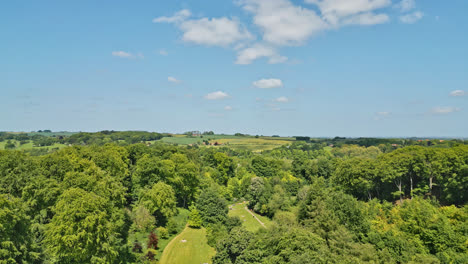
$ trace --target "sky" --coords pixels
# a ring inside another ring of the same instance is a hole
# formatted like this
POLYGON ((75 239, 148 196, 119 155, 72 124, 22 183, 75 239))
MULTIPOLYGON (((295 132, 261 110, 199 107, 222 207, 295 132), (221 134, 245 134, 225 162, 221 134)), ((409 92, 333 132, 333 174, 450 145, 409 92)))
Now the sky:
POLYGON ((172 1, 154 0, 125 1, 121 0, 32 1, 3 1, 0 6, 0 131, 31 131, 47 129, 59 131, 142 130, 162 132, 211 131, 218 133, 243 133, 267 135, 329 137, 341 136, 350 137, 467 137, 468 127, 468 0, 234 0, 172 1))

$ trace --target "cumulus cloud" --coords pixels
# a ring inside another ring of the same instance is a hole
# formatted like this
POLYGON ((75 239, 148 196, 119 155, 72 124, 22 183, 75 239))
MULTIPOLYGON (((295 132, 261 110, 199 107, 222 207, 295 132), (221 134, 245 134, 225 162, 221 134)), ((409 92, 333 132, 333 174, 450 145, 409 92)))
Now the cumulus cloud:
POLYGON ((282 80, 278 79, 273 79, 273 78, 271 79, 261 79, 252 83, 255 87, 263 89, 277 88, 283 86, 283 84, 282 80))
POLYGON ((175 83, 179 83, 182 81, 177 79, 177 78, 170 76, 169 75, 168 80, 170 82, 175 83))
POLYGON ((318 6, 324 20, 330 24, 335 26, 339 26, 342 24, 355 24, 370 25, 384 23, 390 20, 386 14, 375 14, 374 11, 387 7, 392 4, 391 0, 352 0, 354 1, 346 0, 305 0, 306 3, 314 4, 318 6))
POLYGON ((233 108, 230 106, 226 106, 225 105, 224 110, 229 111, 231 111, 233 108))
POLYGON ((396 5, 401 11, 402 12, 407 12, 415 8, 416 6, 416 4, 415 0, 403 0, 396 5))
POLYGON ((288 0, 241 0, 239 2, 245 10, 253 14, 253 23, 261 29, 263 33, 263 41, 277 45, 299 45, 304 43, 311 36, 327 28, 327 24, 319 17, 315 11, 295 5, 288 0))
POLYGON ((268 63, 273 64, 281 63, 287 61, 288 59, 287 57, 279 55, 275 48, 260 44, 256 44, 252 46, 238 51, 237 57, 236 64, 251 64, 255 60, 264 57, 268 58, 268 63))
POLYGON ((217 91, 208 94, 204 96, 205 99, 210 100, 219 100, 228 98, 230 96, 226 93, 221 91, 217 91))
POLYGON ((449 95, 453 97, 458 97, 467 95, 466 94, 466 92, 462 90, 455 90, 451 92, 450 93, 449 95))
POLYGON ((113 53, 112 51, 112 56, 123 58, 131 59, 140 58, 144 58, 143 54, 141 53, 133 54, 128 52, 122 51, 114 51, 113 53))
POLYGON ((226 46, 248 39, 252 38, 252 36, 244 27, 240 25, 239 21, 234 19, 229 19, 225 17, 219 18, 204 18, 196 20, 191 20, 185 21, 180 25, 180 29, 184 32, 182 39, 185 41, 203 45, 218 46, 226 46))
POLYGON ((424 14, 423 13, 419 11, 415 11, 415 12, 404 15, 399 18, 402 23, 408 24, 412 24, 418 21, 423 18, 424 14))
POLYGON ((436 114, 447 114, 455 112, 461 111, 461 108, 445 106, 446 107, 442 107, 438 106, 440 107, 435 107, 431 109, 431 113, 436 114))
MULTIPOLYGON (((153 19, 154 23, 171 23, 176 25, 182 33, 182 40, 186 42, 209 46, 229 47, 237 52, 236 64, 250 64, 257 59, 266 58, 268 63, 272 64, 285 62, 289 59, 279 53, 280 47, 304 45, 312 37, 327 30, 336 29, 349 25, 359 25, 366 26, 387 23, 389 19, 387 7, 392 6, 392 0, 304 0, 307 5, 303 5, 291 0, 234 0, 243 10, 252 15, 252 23, 262 38, 258 40, 238 19, 225 17, 215 18, 193 18, 191 12, 186 9, 180 11, 169 17, 164 16, 153 19)), ((417 11, 412 13, 404 13, 399 19, 404 23, 413 23, 422 18, 424 13, 417 11)), ((403 12, 411 11, 415 6, 414 0, 397 0, 401 2, 393 6, 398 8, 403 12)))
POLYGON ((277 98, 273 101, 280 103, 285 103, 289 102, 289 99, 286 97, 282 96, 277 98))
POLYGON ((252 38, 251 34, 236 18, 230 19, 226 17, 216 18, 189 19, 192 13, 188 10, 185 9, 178 12, 171 17, 160 17, 153 19, 153 22, 158 23, 175 23, 183 33, 182 38, 183 41, 202 45, 215 46, 227 46, 238 42, 247 40, 252 38))

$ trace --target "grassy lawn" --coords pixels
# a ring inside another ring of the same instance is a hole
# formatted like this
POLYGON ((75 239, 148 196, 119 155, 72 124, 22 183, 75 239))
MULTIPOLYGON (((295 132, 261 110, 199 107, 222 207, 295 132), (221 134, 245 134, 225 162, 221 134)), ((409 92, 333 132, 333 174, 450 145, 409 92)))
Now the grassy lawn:
MULTIPOLYGON (((242 222, 244 227, 249 231, 254 232, 258 230, 259 228, 263 228, 261 224, 246 210, 245 209, 246 204, 244 203, 236 203, 229 211, 229 216, 233 217, 236 216, 240 218, 242 222)), ((255 215, 256 215, 259 220, 264 223, 267 228, 271 225, 271 220, 266 217, 257 214, 253 212, 251 212, 255 215)))
POLYGON ((176 237, 168 244, 163 253, 159 263, 162 264, 190 264, 211 263, 211 257, 215 255, 215 250, 208 245, 206 237, 206 231, 204 228, 196 229, 186 227, 182 233, 176 237))

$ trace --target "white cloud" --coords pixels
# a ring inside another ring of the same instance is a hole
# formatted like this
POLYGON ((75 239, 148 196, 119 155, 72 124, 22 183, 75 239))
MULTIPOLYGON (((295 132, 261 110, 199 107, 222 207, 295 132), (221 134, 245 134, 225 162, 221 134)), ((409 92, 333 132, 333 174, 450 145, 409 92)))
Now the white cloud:
POLYGON ((401 2, 396 5, 401 11, 402 12, 407 12, 415 8, 416 7, 416 3, 415 0, 402 0, 401 2))
POLYGON ((176 77, 169 76, 168 79, 169 82, 175 83, 179 83, 182 81, 175 78, 176 77))
POLYGON ((251 64, 255 60, 260 58, 265 57, 269 58, 268 63, 273 64, 282 63, 288 60, 288 58, 284 56, 279 55, 275 49, 261 44, 256 44, 252 46, 244 49, 243 49, 238 52, 237 57, 236 64, 251 64))
POLYGON ((313 10, 294 5, 288 0, 240 0, 239 2, 243 7, 247 11, 254 15, 254 24, 263 30, 263 40, 269 43, 277 45, 299 45, 304 43, 311 36, 329 27, 313 10))
POLYGON ((384 8, 391 5, 391 0, 305 0, 306 3, 314 4, 317 5, 321 12, 323 19, 332 25, 339 26, 342 24, 358 24, 367 25, 384 23, 388 21, 388 16, 384 14, 374 14, 373 11, 384 8), (350 23, 351 20, 354 23, 350 23))
POLYGON ((370 25, 381 24, 385 23, 389 21, 389 19, 388 15, 384 14, 363 13, 358 15, 352 16, 343 20, 342 24, 349 24, 366 25, 370 25))
POLYGON ((171 17, 166 17, 164 16, 153 19, 153 22, 156 23, 177 23, 181 22, 185 20, 191 16, 191 12, 189 10, 185 9, 184 9, 177 12, 171 17))
POLYGON ((467 93, 465 91, 461 90, 455 90, 449 93, 451 94, 448 95, 455 97, 465 96, 467 93))
POLYGON ((114 51, 113 53, 112 51, 112 56, 123 58, 132 59, 137 59, 135 58, 143 59, 144 57, 145 56, 141 53, 133 54, 128 52, 122 51, 114 51))
POLYGON ((423 13, 419 11, 415 11, 415 12, 407 14, 407 15, 400 16, 400 20, 402 23, 411 24, 412 24, 418 21, 423 18, 424 14, 423 13))
POLYGON ((289 102, 289 99, 287 97, 281 96, 283 97, 279 97, 274 100, 276 102, 281 103, 285 103, 289 102))
POLYGON ((130 53, 122 51, 114 51, 113 53, 112 51, 112 55, 117 57, 124 58, 133 58, 133 55, 130 53))
POLYGON ((265 89, 276 88, 284 86, 282 80, 278 79, 261 79, 253 82, 253 85, 258 88, 265 89))
POLYGON ((188 20, 180 24, 180 29, 184 32, 182 39, 185 41, 203 45, 216 46, 227 46, 242 41, 247 40, 252 38, 252 35, 235 19, 232 20, 225 17, 219 18, 204 18, 197 20, 188 20))
POLYGON ((392 113, 388 112, 384 112, 386 111, 382 112, 377 112, 376 114, 380 116, 388 116, 392 113))
POLYGON ((158 53, 163 56, 165 56, 169 55, 167 51, 163 49, 161 49, 161 51, 160 49, 158 53))
POLYGON ((217 18, 212 18, 190 19, 191 11, 185 9, 178 12, 171 17, 161 17, 153 19, 153 22, 158 23, 175 23, 183 33, 182 38, 183 41, 202 45, 215 46, 226 46, 253 38, 250 32, 244 27, 240 23, 237 19, 230 19, 225 17, 217 18))
MULTIPOLYGON (((182 41, 202 45, 228 47, 237 52, 236 64, 250 64, 257 59, 266 58, 269 64, 284 63, 288 58, 279 54, 280 47, 304 45, 312 37, 324 31, 350 25, 373 25, 385 23, 390 20, 387 7, 392 7, 392 0, 303 0, 310 5, 306 7, 291 0, 233 0, 253 17, 252 25, 258 28, 257 32, 261 35, 261 40, 254 42, 255 36, 236 18, 221 17, 217 18, 193 18, 191 12, 186 9, 180 11, 169 17, 160 17, 153 19, 154 23, 173 23, 182 31, 182 41)), ((399 19, 404 23, 413 23, 422 18, 423 12, 417 12, 404 14, 399 19)), ((394 0, 400 2, 393 6, 406 12, 415 8, 414 0, 394 0)))
POLYGON ((386 118, 390 116, 391 114, 391 112, 385 111, 380 111, 382 112, 377 112, 375 113, 376 115, 377 116, 373 119, 377 120, 381 120, 386 118))
POLYGON ((233 108, 230 106, 226 106, 225 105, 224 110, 229 111, 231 111, 233 108))
POLYGON ((435 107, 430 111, 434 114, 447 114, 455 112, 461 111, 461 108, 453 107, 435 107))
POLYGON ((228 98, 230 96, 226 93, 221 91, 217 91, 208 94, 204 96, 205 99, 210 100, 219 100, 228 98))

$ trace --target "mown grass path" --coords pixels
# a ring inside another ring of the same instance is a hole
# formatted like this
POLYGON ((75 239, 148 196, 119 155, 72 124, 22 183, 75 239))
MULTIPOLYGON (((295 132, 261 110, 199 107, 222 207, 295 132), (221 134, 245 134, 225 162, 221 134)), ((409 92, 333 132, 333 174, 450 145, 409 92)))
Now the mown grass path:
POLYGON ((194 229, 187 226, 182 233, 175 237, 166 247, 161 257, 160 264, 195 264, 212 263, 211 259, 215 254, 215 250, 207 244, 206 233, 206 229, 202 228, 198 229, 194 229))
POLYGON ((254 232, 261 228, 266 228, 270 226, 271 224, 271 220, 264 216, 262 216, 250 211, 246 206, 246 203, 237 203, 230 206, 229 215, 229 216, 233 217, 238 216, 242 222, 244 227, 249 231, 254 232))

